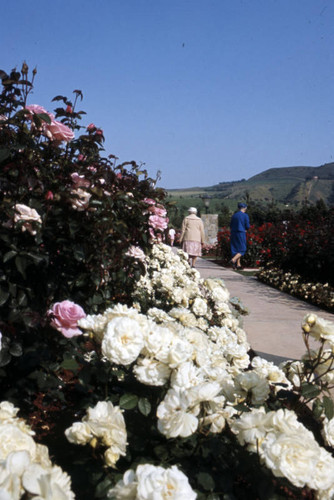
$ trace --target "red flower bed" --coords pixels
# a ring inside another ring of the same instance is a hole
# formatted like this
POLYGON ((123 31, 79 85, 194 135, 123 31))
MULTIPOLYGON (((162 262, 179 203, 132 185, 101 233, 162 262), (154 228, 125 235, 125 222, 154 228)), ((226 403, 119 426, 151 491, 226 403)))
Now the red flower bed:
MULTIPOLYGON (((291 220, 277 223, 266 223, 258 227, 251 226, 247 234, 247 252, 243 259, 244 266, 254 267, 276 267, 285 271, 296 272, 307 279, 317 282, 334 284, 334 209, 330 209, 327 214, 314 220, 304 220, 300 215, 291 220)), ((230 230, 225 227, 218 232, 218 241, 219 253, 223 263, 227 264, 231 257, 230 248, 230 230)))

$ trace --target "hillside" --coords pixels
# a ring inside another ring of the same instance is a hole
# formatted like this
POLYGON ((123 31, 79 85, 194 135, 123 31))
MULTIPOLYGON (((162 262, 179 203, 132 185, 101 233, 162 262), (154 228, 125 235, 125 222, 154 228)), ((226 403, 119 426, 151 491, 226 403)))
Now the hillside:
POLYGON ((166 190, 171 198, 200 198, 204 195, 208 195, 213 198, 222 200, 242 200, 248 199, 259 202, 275 202, 283 204, 289 204, 298 205, 306 201, 314 203, 322 198, 327 204, 334 205, 334 163, 329 163, 317 167, 299 166, 291 167, 271 168, 260 173, 246 180, 235 181, 231 182, 222 182, 216 185, 202 188, 196 187, 185 189, 180 189, 166 190))

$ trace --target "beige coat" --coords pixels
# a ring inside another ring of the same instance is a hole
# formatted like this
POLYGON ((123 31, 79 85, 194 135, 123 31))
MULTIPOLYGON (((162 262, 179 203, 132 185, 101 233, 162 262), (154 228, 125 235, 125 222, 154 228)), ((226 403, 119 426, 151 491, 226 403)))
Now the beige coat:
POLYGON ((202 220, 194 214, 191 214, 184 218, 182 225, 180 240, 181 243, 185 241, 194 241, 199 242, 204 244, 204 228, 202 220))

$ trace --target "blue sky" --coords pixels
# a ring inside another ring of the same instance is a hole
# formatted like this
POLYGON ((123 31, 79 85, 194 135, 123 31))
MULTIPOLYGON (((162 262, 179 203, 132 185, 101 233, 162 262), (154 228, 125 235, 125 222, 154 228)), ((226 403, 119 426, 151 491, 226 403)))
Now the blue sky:
POLYGON ((106 153, 117 155, 122 162, 134 160, 144 164, 151 178, 159 170, 163 173, 159 185, 166 188, 208 186, 224 181, 246 179, 269 168, 301 165, 316 166, 333 161, 334 153, 334 2, 330 0, 50 0, 1 0, 1 69, 8 71, 16 66, 19 70, 24 60, 38 71, 30 104, 39 104, 52 111, 51 99, 59 94, 71 97, 73 89, 81 89, 84 95, 82 109, 87 112, 83 125, 93 122, 104 130, 106 153))

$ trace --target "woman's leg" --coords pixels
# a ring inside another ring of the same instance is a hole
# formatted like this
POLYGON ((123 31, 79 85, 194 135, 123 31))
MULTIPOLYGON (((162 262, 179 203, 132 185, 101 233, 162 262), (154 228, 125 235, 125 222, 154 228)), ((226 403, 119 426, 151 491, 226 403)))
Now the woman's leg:
POLYGON ((197 259, 197 256, 193 256, 192 259, 192 266, 194 269, 195 265, 197 259))

